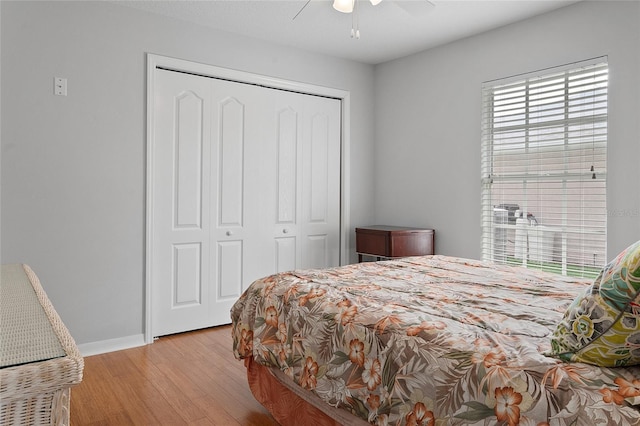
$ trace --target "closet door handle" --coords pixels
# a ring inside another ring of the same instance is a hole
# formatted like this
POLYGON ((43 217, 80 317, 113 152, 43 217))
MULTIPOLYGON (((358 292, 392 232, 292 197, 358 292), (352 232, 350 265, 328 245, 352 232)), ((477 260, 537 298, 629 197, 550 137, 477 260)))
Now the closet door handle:
POLYGON ((226 235, 229 236, 230 236, 234 233, 232 231, 228 230, 227 232, 226 230, 226 235))
POLYGON ((287 230, 286 228, 281 231, 285 234, 289 233, 288 232, 288 228, 287 230))

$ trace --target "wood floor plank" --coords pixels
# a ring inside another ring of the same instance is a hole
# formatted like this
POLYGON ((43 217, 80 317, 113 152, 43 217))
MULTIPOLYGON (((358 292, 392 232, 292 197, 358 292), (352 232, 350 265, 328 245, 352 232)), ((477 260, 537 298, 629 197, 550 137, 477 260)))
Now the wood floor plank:
POLYGON ((232 354, 230 325, 164 337, 150 345, 86 358, 83 382, 72 390, 71 409, 71 422, 72 426, 149 425, 172 425, 278 426, 277 422, 253 397, 246 381, 246 372, 242 362, 235 359, 232 354))
POLYGON ((214 425, 242 426, 232 415, 228 413, 225 406, 216 397, 210 397, 201 398, 195 401, 194 404, 207 411, 207 420, 214 425))

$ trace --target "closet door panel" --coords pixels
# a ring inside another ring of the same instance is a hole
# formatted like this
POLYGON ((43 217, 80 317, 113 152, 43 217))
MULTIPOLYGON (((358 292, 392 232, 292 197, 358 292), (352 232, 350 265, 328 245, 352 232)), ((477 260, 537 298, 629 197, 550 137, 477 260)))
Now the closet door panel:
POLYGON ((321 223, 326 224, 328 219, 327 215, 329 207, 329 194, 328 192, 330 184, 329 177, 329 151, 331 144, 329 138, 329 118, 323 114, 318 114, 311 117, 310 150, 310 155, 311 159, 310 164, 311 171, 309 195, 310 209, 310 214, 309 221, 312 223, 321 223))
POLYGON ((302 153, 300 178, 301 186, 301 218, 299 235, 301 239, 301 268, 323 268, 339 265, 340 181, 340 102, 334 99, 306 96, 304 105, 306 115, 302 121, 303 133, 301 144, 302 153))
MULTIPOLYGON (((227 81, 212 79, 213 118, 212 123, 212 167, 211 186, 217 190, 214 226, 210 235, 214 242, 212 286, 220 290, 213 294, 212 314, 229 321, 229 309, 250 283, 263 276, 273 273, 274 261, 273 248, 265 237, 265 231, 260 222, 264 209, 265 175, 276 161, 274 156, 275 122, 269 108, 269 90, 260 87, 227 81)), ((272 212, 276 207, 269 207, 272 212)))
POLYGON ((242 253, 243 249, 242 245, 242 241, 227 241, 218 244, 218 260, 217 264, 218 278, 220 285, 218 288, 218 297, 222 299, 232 297, 238 297, 238 288, 237 284, 242 278, 242 264, 243 258, 242 253))
POLYGON ((268 221, 266 225, 273 228, 273 237, 275 241, 275 272, 287 271, 295 268, 298 262, 297 228, 299 204, 298 187, 298 155, 299 131, 298 124, 299 114, 298 110, 299 106, 294 102, 295 98, 286 92, 285 96, 277 96, 278 99, 284 98, 289 100, 281 103, 276 102, 274 108, 277 125, 275 147, 277 159, 273 172, 276 176, 275 186, 270 187, 268 180, 264 182, 267 197, 264 201, 266 208, 275 200, 277 217, 268 221))
POLYGON ((154 168, 153 203, 152 207, 153 259, 150 272, 153 284, 151 295, 152 311, 152 335, 157 336, 209 325, 209 290, 208 282, 210 245, 209 240, 210 222, 208 212, 210 201, 209 166, 205 160, 209 155, 209 119, 210 113, 209 82, 200 78, 167 71, 157 71, 156 97, 154 101, 155 120, 153 130, 155 137, 151 152, 154 168))
POLYGON ((275 93, 278 122, 277 159, 277 190, 276 195, 277 215, 271 223, 277 254, 277 271, 299 268, 313 268, 337 266, 339 262, 340 180, 340 101, 333 99, 287 92, 275 93), (286 237, 287 245, 281 240, 286 237))
POLYGON ((229 323, 229 309, 242 292, 242 266, 246 260, 245 241, 247 234, 245 180, 246 167, 244 153, 248 147, 245 140, 247 99, 242 94, 238 94, 234 83, 209 78, 211 86, 212 112, 212 146, 210 162, 212 166, 212 172, 210 177, 214 206, 212 210, 213 224, 211 231, 212 250, 210 261, 212 266, 209 279, 212 290, 211 297, 211 316, 215 324, 229 323))
POLYGON ((297 128, 297 122, 298 114, 290 106, 278 112, 277 117, 278 123, 278 129, 276 146, 277 152, 277 184, 276 191, 278 216, 277 220, 279 224, 291 224, 296 222, 297 200, 297 145, 298 141, 297 128))
POLYGON ((287 237, 285 238, 275 238, 275 257, 276 271, 280 272, 292 270, 296 268, 295 260, 296 260, 296 237, 287 237))
POLYGON ((174 216, 174 227, 186 229, 201 229, 202 198, 203 178, 202 169, 204 141, 203 134, 203 124, 204 100, 192 91, 186 91, 177 96, 175 100, 175 133, 174 150, 174 197, 173 204, 175 209, 174 216))
POLYGON ((201 264, 201 245, 197 243, 193 244, 173 244, 173 263, 172 268, 174 272, 172 279, 172 308, 194 306, 202 303, 201 295, 202 285, 202 281, 200 276, 201 264))
POLYGON ((218 145, 218 157, 213 159, 217 164, 219 178, 217 192, 218 220, 218 227, 241 227, 243 223, 243 204, 244 198, 243 177, 245 173, 244 154, 245 150, 244 129, 246 124, 245 107, 238 99, 229 96, 219 103, 219 116, 217 117, 219 138, 218 145))
POLYGON ((306 235, 305 245, 306 249, 303 257, 305 264, 302 268, 324 268, 331 264, 329 259, 330 253, 328 249, 328 237, 325 233, 319 235, 306 235))

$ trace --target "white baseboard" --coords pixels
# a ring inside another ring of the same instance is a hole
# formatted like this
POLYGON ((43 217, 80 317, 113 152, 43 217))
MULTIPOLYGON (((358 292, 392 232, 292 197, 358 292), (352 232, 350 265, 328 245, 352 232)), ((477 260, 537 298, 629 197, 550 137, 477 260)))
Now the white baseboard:
POLYGON ((83 357, 101 354, 111 352, 142 346, 146 344, 143 333, 138 335, 135 335, 101 341, 82 344, 78 344, 78 348, 83 357))

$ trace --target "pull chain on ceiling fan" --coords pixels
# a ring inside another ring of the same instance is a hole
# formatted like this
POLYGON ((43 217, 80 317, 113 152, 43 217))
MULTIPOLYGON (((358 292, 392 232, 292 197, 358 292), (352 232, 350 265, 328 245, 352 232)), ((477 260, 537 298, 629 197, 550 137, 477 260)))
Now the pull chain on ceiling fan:
MULTIPOLYGON (((355 11, 352 15, 352 19, 351 38, 361 39, 360 38, 359 23, 359 16, 358 12, 360 7, 356 4, 354 4, 354 7, 355 11)), ((335 1, 334 3, 334 8, 335 6, 335 1)))
MULTIPOLYGON (((338 11, 344 13, 353 13, 352 18, 351 38, 360 39, 359 22, 359 5, 357 0, 333 0, 333 8, 338 11)), ((378 5, 382 0, 370 0, 371 4, 374 6, 378 5)))

